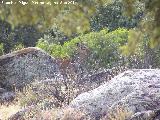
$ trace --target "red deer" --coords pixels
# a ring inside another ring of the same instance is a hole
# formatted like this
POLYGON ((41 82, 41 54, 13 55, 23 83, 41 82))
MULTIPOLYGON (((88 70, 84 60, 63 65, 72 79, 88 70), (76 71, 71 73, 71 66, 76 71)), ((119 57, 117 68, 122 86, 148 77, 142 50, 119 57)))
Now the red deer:
POLYGON ((60 66, 60 70, 63 75, 66 75, 68 71, 69 72, 73 74, 74 72, 75 74, 75 72, 77 68, 76 69, 76 64, 80 64, 79 65, 83 63, 83 62, 86 58, 88 55, 90 51, 88 47, 87 47, 82 43, 77 43, 77 47, 76 56, 73 58, 66 58, 68 57, 64 58, 59 58, 57 59, 58 63, 60 66))

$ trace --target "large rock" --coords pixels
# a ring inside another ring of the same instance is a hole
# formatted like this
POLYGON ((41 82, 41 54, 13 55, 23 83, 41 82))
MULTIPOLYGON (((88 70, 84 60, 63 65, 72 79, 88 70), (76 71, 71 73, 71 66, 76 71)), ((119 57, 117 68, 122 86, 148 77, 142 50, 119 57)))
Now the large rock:
POLYGON ((77 93, 79 94, 83 92, 89 91, 98 87, 108 81, 112 79, 111 78, 115 77, 116 75, 121 73, 125 71, 126 69, 127 71, 127 68, 119 66, 117 67, 115 67, 111 69, 101 69, 94 71, 90 73, 88 73, 83 76, 79 79, 77 79, 75 83, 76 83, 76 87, 78 88, 80 92, 77 93))
MULTIPOLYGON (((118 75, 108 82, 91 91, 84 93, 81 94, 70 103, 70 107, 83 111, 84 111, 93 118, 99 119, 99 117, 108 113, 110 113, 117 109, 117 106, 120 106, 129 111, 132 112, 132 119, 135 119, 137 112, 140 118, 142 114, 143 116, 144 114, 142 113, 149 113, 146 111, 150 111, 150 113, 155 113, 160 107, 160 70, 158 69, 148 69, 144 70, 144 69, 140 70, 136 69, 138 70, 129 70, 118 75)), ((144 116, 141 117, 144 119, 152 119, 157 117, 155 116, 148 116, 148 118, 143 118, 144 116)), ((156 115, 158 114, 153 114, 156 115)))
POLYGON ((8 102, 13 101, 16 95, 14 92, 4 92, 4 93, 0 95, 0 103, 8 102))
POLYGON ((4 55, 0 57, 0 86, 11 88, 10 87, 22 88, 24 85, 29 83, 36 79, 39 79, 54 78, 59 74, 59 70, 58 65, 56 62, 56 60, 46 53, 40 49, 32 47, 30 47, 21 50, 4 55))
POLYGON ((128 120, 160 120, 160 109, 156 109, 158 110, 150 110, 142 112, 144 111, 141 112, 138 112, 131 116, 132 117, 128 120))

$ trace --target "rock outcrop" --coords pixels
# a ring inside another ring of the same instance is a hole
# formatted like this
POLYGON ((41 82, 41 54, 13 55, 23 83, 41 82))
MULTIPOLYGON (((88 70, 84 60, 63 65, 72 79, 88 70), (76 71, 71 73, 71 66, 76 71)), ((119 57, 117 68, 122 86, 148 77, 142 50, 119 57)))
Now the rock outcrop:
POLYGON ((29 83, 36 79, 40 79, 40 80, 48 78, 56 78, 59 73, 59 69, 55 59, 42 50, 37 48, 31 47, 29 47, 21 50, 4 55, 0 57, 0 86, 7 88, 15 87, 18 88, 18 89, 23 87, 24 85, 29 83))
MULTIPOLYGON (((115 69, 115 67, 111 69, 100 69, 93 72, 92 73, 88 73, 81 77, 79 78, 81 79, 77 79, 75 83, 76 83, 76 86, 79 90, 84 92, 92 90, 98 87, 106 82, 107 82, 117 75, 127 70, 127 68, 119 66, 120 67, 116 67, 115 69)), ((78 94, 82 93, 83 92, 78 92, 78 94)))
POLYGON ((133 114, 129 120, 160 120, 160 109, 156 109, 158 110, 150 110, 146 111, 142 112, 144 111, 136 113, 134 115, 133 114))
POLYGON ((2 93, 4 94, 0 94, 0 103, 10 102, 13 101, 16 95, 14 92, 8 92, 10 91, 6 92, 2 93))
POLYGON ((93 118, 98 120, 101 116, 106 115, 114 111, 120 106, 128 111, 132 113, 132 118, 130 115, 130 120, 134 120, 137 116, 145 120, 146 119, 152 119, 157 118, 159 112, 155 112, 155 111, 159 111, 160 105, 160 70, 158 69, 144 69, 140 70, 136 69, 138 70, 129 70, 120 74, 112 79, 108 82, 91 91, 84 93, 81 94, 70 103, 70 107, 83 111, 93 118), (148 111, 152 114, 151 115, 147 115, 148 111))

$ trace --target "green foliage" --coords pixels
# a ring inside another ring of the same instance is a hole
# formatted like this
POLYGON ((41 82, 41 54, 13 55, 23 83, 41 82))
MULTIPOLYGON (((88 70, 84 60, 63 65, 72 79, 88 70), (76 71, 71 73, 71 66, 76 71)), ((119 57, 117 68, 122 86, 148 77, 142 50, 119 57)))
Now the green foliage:
POLYGON ((5 54, 11 52, 14 48, 15 50, 15 46, 19 46, 17 45, 22 44, 22 46, 27 47, 31 47, 35 46, 35 45, 37 41, 42 35, 43 34, 39 32, 33 27, 35 26, 20 26, 16 27, 13 31, 11 28, 11 26, 8 22, 0 20, 0 43, 3 43, 4 51, 5 54))
POLYGON ((50 43, 47 41, 43 39, 40 39, 37 43, 36 47, 38 47, 44 50, 51 55, 58 58, 60 57, 61 58, 71 57, 69 56, 67 51, 65 51, 65 47, 64 49, 61 45, 58 44, 50 43))
POLYGON ((150 66, 153 68, 160 68, 160 47, 159 46, 157 47, 153 48, 155 49, 150 49, 150 51, 151 51, 149 55, 150 55, 150 58, 149 61, 150 59, 149 63, 150 61, 150 66))
POLYGON ((83 38, 91 50, 90 56, 88 58, 90 59, 86 60, 91 63, 92 67, 94 67, 93 66, 98 68, 99 67, 111 67, 116 66, 121 59, 123 57, 120 54, 119 47, 125 44, 127 40, 128 31, 124 29, 119 29, 112 32, 107 33, 107 31, 103 30, 98 33, 92 33, 84 38, 83 38))
POLYGON ((104 28, 108 28, 111 32, 112 31, 120 27, 123 28, 132 28, 136 27, 140 20, 142 16, 142 12, 140 12, 134 15, 133 17, 129 18, 126 16, 124 16, 123 11, 123 6, 122 2, 118 1, 116 1, 111 4, 104 6, 100 6, 99 9, 98 7, 96 12, 90 20, 91 28, 92 31, 98 31, 104 28))
POLYGON ((42 35, 42 33, 40 33, 40 32, 36 30, 34 26, 28 26, 20 25, 22 26, 15 27, 14 31, 13 29, 14 37, 13 42, 17 44, 21 43, 25 46, 23 47, 32 47, 36 45, 36 43, 38 40, 42 35))
POLYGON ((20 43, 16 45, 12 48, 11 52, 12 51, 15 51, 20 50, 24 48, 24 45, 20 43))
POLYGON ((119 48, 120 46, 125 44, 127 40, 128 31, 125 29, 119 29, 112 32, 108 32, 108 31, 104 29, 99 32, 92 32, 88 34, 84 35, 82 35, 69 41, 64 43, 64 45, 54 44, 49 44, 47 41, 43 40, 39 40, 38 44, 37 42, 37 47, 39 47, 43 49, 55 57, 69 58, 73 58, 77 53, 78 55, 80 51, 79 50, 78 44, 83 44, 90 51, 88 55, 89 60, 88 58, 87 62, 92 65, 97 64, 102 67, 109 67, 115 65, 116 65, 117 61, 121 59, 122 56, 120 55, 119 48))
POLYGON ((43 38, 40 38, 45 40, 49 43, 62 44, 66 41, 69 40, 69 37, 66 35, 61 31, 59 29, 57 26, 53 26, 53 27, 45 32, 43 38))
POLYGON ((60 1, 54 0, 44 0, 45 4, 40 4, 41 0, 37 0, 38 4, 34 4, 32 0, 27 0, 28 5, 23 5, 18 1, 20 0, 12 0, 13 4, 12 5, 0 4, 0 15, 1 19, 8 21, 12 25, 13 29, 15 26, 22 25, 36 25, 37 29, 42 30, 40 31, 50 28, 53 24, 57 23, 62 30, 66 33, 71 34, 72 31, 81 32, 88 31, 89 29, 89 22, 88 18, 93 14, 96 8, 96 6, 101 5, 105 2, 105 3, 109 1, 110 3, 110 0, 77 0, 72 0, 77 3, 75 4, 65 4, 63 3, 69 1, 67 0, 60 1), (55 4, 55 2, 57 2, 60 4, 55 4), (61 4, 59 3, 64 2, 61 4))
POLYGON ((3 43, 0 43, 0 55, 3 55, 4 53, 3 43))
MULTIPOLYGON (((160 43, 160 18, 159 20, 160 12, 160 1, 158 0, 140 0, 142 1, 136 0, 123 0, 123 1, 125 8, 126 13, 130 16, 131 16, 136 12, 140 10, 140 9, 144 11, 144 17, 141 22, 140 26, 138 28, 140 29, 136 29, 134 33, 132 31, 133 35, 138 37, 135 37, 139 39, 138 41, 143 41, 143 37, 145 33, 146 34, 149 36, 150 41, 149 41, 151 49, 159 45, 160 43)), ((134 48, 136 48, 137 44, 128 44, 128 47, 126 48, 131 48, 132 52, 134 51, 134 48)), ((135 39, 134 42, 138 44, 137 39, 135 39)), ((133 40, 128 40, 130 41, 134 40, 133 39, 134 38, 130 38, 133 40)), ((131 49, 125 49, 128 51, 131 49)))
POLYGON ((135 54, 136 48, 138 49, 138 47, 137 47, 141 41, 140 40, 140 34, 142 33, 137 34, 139 33, 134 31, 135 30, 130 30, 129 32, 128 39, 128 43, 126 45, 122 46, 121 46, 120 50, 121 48, 123 55, 131 55, 135 54))
MULTIPOLYGON (((28 5, 22 6, 24 5, 20 4, 18 0, 12 0, 13 3, 17 2, 17 4, 8 5, 4 4, 0 4, 0 15, 1 19, 2 19, 9 22, 12 26, 12 28, 19 25, 35 25, 39 30, 43 30, 49 28, 54 24, 58 25, 59 28, 67 34, 71 35, 72 32, 76 32, 80 33, 85 32, 90 30, 90 24, 89 20, 92 15, 93 17, 93 15, 97 8, 100 8, 99 12, 97 12, 97 15, 93 18, 94 20, 93 25, 98 24, 100 20, 95 20, 101 18, 103 22, 102 23, 102 24, 96 26, 95 29, 100 29, 107 26, 110 29, 116 29, 118 25, 111 24, 111 27, 108 23, 113 20, 113 23, 117 23, 120 27, 125 26, 126 28, 126 26, 130 28, 130 25, 126 25, 124 24, 129 24, 124 19, 118 16, 120 18, 120 22, 113 19, 107 19, 110 17, 101 17, 102 14, 98 15, 98 13, 103 13, 103 11, 106 11, 101 7, 107 5, 112 0, 73 0, 77 3, 68 5, 62 4, 56 5, 53 3, 58 1, 54 0, 47 0, 44 2, 48 3, 48 2, 52 4, 53 5, 46 5, 48 4, 43 5, 39 4, 36 5, 32 3, 32 0, 28 0, 28 5)), ((160 18, 159 20, 160 12, 160 1, 158 0, 122 0, 123 5, 122 9, 127 8, 123 11, 127 11, 125 13, 129 15, 129 16, 133 16, 134 15, 140 11, 142 11, 145 13, 143 17, 142 22, 139 28, 142 33, 146 33, 150 36, 151 42, 150 42, 152 47, 153 47, 160 44, 160 31, 159 33, 160 27, 160 18)), ((119 6, 115 6, 115 8, 113 7, 115 11, 115 13, 119 11, 120 13, 121 9, 119 6)), ((113 17, 114 13, 110 12, 111 16, 113 16, 109 18, 116 18, 119 13, 114 15, 113 17)), ((136 22, 137 21, 131 20, 131 25, 133 21, 133 27, 136 22)), ((135 44, 128 47, 136 48, 136 44, 135 44)), ((38 3, 42 0, 37 0, 38 3)), ((112 7, 110 8, 108 9, 112 9, 112 7)), ((107 15, 106 13, 104 16, 107 15)))
POLYGON ((4 21, 0 20, 0 43, 3 43, 4 53, 8 53, 14 45, 13 44, 13 38, 14 38, 11 28, 10 24, 4 21))
POLYGON ((43 39, 39 39, 39 41, 37 43, 36 47, 38 47, 42 49, 50 54, 51 54, 51 50, 49 49, 50 47, 49 48, 50 44, 48 42, 43 39))

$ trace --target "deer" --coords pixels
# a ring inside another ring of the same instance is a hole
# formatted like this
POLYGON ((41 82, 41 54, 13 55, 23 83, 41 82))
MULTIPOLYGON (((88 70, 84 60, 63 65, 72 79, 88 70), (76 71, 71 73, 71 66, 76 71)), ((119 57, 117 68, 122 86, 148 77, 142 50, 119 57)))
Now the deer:
POLYGON ((84 60, 85 60, 90 51, 88 47, 82 43, 77 43, 76 46, 77 46, 76 55, 74 55, 74 58, 68 57, 61 58, 57 58, 57 61, 60 66, 60 69, 63 70, 70 69, 68 68, 73 67, 73 63, 77 62, 77 63, 81 64, 83 61, 84 60))

